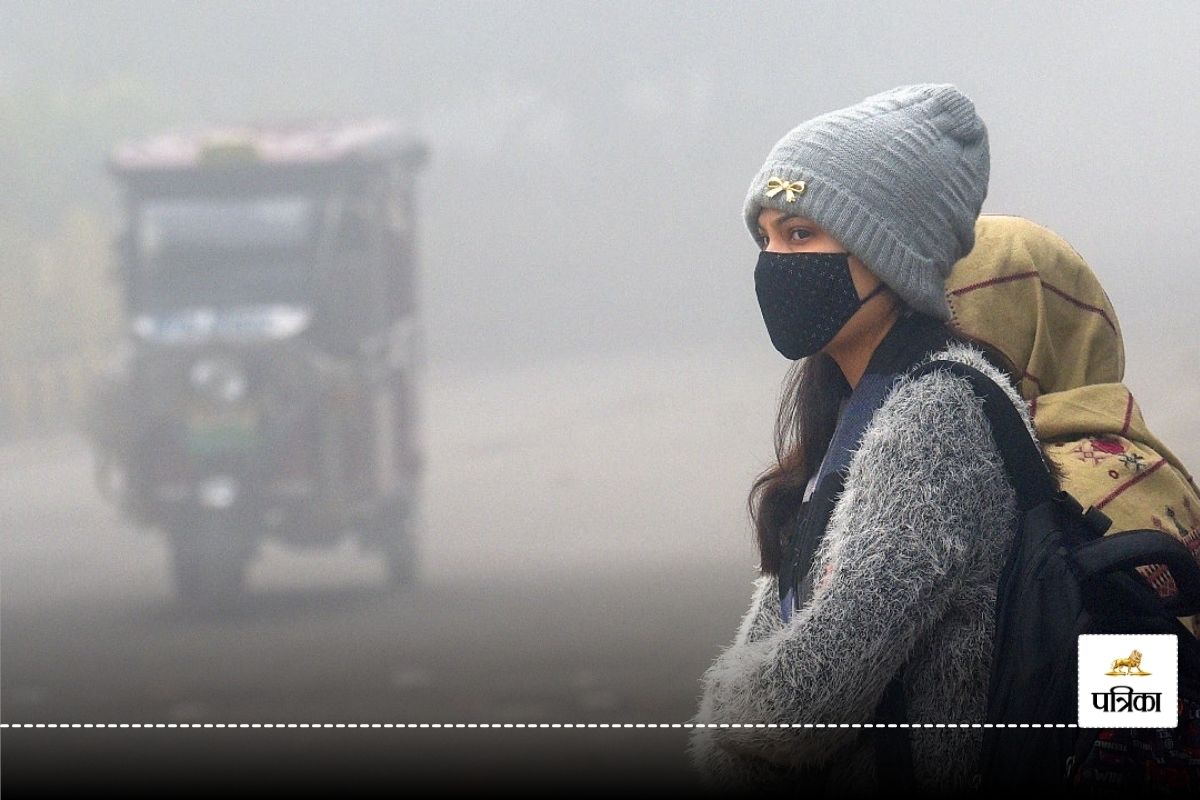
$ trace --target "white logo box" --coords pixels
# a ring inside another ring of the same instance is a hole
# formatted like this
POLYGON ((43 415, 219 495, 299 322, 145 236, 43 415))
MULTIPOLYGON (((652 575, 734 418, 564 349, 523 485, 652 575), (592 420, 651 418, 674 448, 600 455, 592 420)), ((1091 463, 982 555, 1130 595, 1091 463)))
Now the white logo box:
POLYGON ((1173 728, 1178 726, 1178 643, 1175 634, 1085 634, 1078 637, 1078 726, 1086 728, 1131 728, 1136 727, 1173 728), (1131 655, 1140 652, 1140 659, 1131 655))

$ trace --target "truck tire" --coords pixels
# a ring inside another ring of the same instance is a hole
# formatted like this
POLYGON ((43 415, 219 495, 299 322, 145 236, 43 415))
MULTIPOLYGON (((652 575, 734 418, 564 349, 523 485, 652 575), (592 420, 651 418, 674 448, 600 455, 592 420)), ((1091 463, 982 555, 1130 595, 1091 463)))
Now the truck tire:
POLYGON ((237 607, 243 599, 246 567, 252 553, 245 534, 221 522, 219 518, 201 520, 177 527, 172 533, 172 556, 175 586, 179 600, 186 609, 202 612, 227 612, 237 607))
POLYGON ((387 564, 389 581, 392 586, 405 589, 413 588, 417 582, 418 572, 417 538, 414 531, 411 516, 405 515, 396 525, 392 536, 384 546, 384 554, 387 564))
POLYGON ((368 544, 380 552, 385 562, 388 582, 392 588, 407 590, 413 588, 418 581, 419 569, 417 510, 411 502, 388 504, 387 510, 377 515, 368 530, 368 544))

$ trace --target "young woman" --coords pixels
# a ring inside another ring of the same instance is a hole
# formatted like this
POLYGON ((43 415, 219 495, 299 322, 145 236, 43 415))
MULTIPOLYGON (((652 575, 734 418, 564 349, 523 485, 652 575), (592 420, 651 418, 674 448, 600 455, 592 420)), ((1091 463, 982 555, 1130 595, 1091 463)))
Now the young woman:
POLYGON ((957 359, 985 372, 1007 392, 1033 436, 1029 415, 1002 354, 952 331, 944 284, 953 264, 970 250, 989 175, 988 134, 971 101, 950 85, 902 86, 801 124, 779 140, 751 184, 744 208, 746 224, 761 250, 753 278, 770 340, 785 357, 796 360, 777 419, 777 462, 756 481, 750 499, 761 562, 749 609, 730 644, 705 673, 697 723, 735 723, 734 727, 696 727, 689 745, 693 761, 710 784, 729 789, 775 785, 791 792, 868 793, 907 773, 921 790, 953 791, 972 787, 983 729, 967 727, 894 729, 815 726, 902 719, 919 723, 976 723, 984 721, 992 636, 995 585, 1015 529, 1015 497, 979 401, 966 381, 942 371, 911 380, 902 373, 931 358, 957 359), (912 765, 899 767, 887 760, 899 750, 883 740, 907 735, 912 765))

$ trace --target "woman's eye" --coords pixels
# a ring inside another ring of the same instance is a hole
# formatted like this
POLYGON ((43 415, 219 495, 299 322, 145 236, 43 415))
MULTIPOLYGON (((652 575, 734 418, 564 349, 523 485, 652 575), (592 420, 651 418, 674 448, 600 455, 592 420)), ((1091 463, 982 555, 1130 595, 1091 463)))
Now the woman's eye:
POLYGON ((793 228, 788 231, 788 239, 794 242, 803 241, 812 236, 812 232, 807 229, 803 228, 793 228))

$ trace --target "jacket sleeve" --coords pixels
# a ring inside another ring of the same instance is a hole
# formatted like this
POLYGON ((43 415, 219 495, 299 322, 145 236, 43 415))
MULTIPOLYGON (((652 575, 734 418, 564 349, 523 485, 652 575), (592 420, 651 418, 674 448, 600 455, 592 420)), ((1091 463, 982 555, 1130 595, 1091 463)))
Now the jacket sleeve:
MULTIPOLYGON (((701 779, 709 789, 728 791, 751 787, 757 789, 774 788, 784 791, 799 784, 800 775, 797 771, 765 759, 748 749, 730 749, 723 741, 722 731, 714 727, 707 727, 705 723, 713 721, 702 705, 701 711, 689 721, 697 726, 692 731, 688 746, 688 756, 698 769, 701 779)), ((729 649, 735 651, 776 634, 783 629, 778 592, 778 581, 774 575, 764 574, 755 580, 750 607, 740 622, 734 640, 729 649)))
MULTIPOLYGON (((869 723, 890 679, 904 665, 916 642, 941 620, 969 571, 977 566, 985 535, 1004 536, 1011 524, 1014 497, 981 407, 967 382, 943 372, 900 383, 877 411, 849 465, 843 493, 836 504, 814 563, 820 575, 813 598, 785 624, 772 624, 767 616, 779 613, 764 586, 774 586, 774 579, 763 579, 736 639, 704 673, 698 723, 869 723)), ((821 764, 860 732, 852 728, 721 727, 695 729, 690 755, 702 774, 742 770, 743 779, 752 782, 763 761, 788 769, 821 764)))

